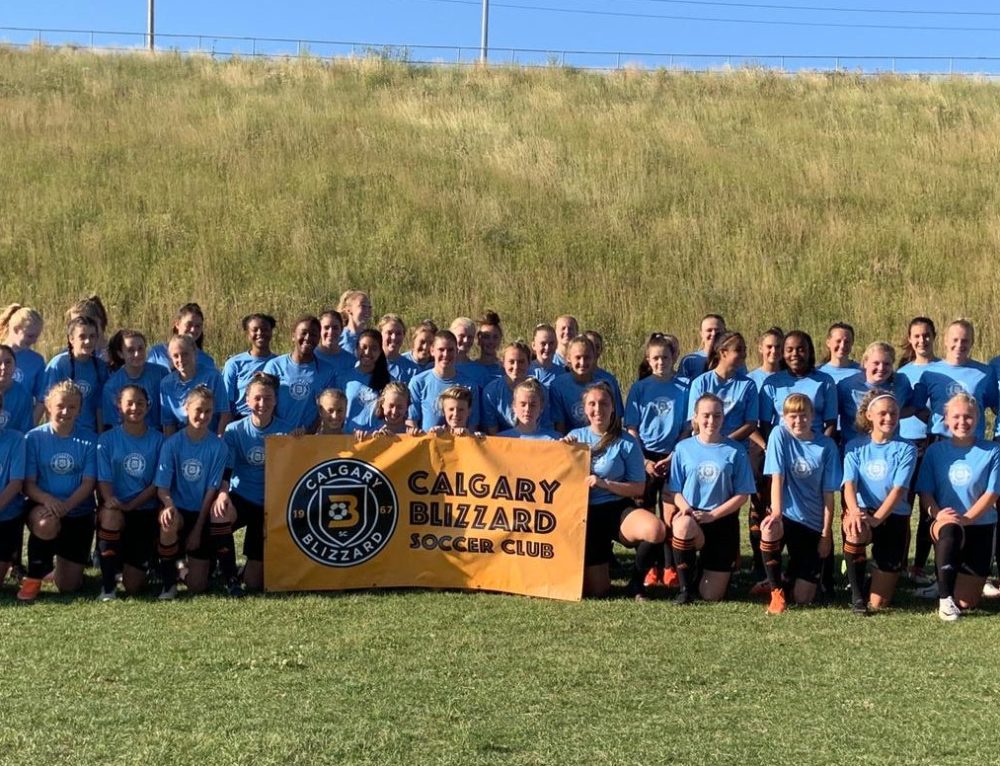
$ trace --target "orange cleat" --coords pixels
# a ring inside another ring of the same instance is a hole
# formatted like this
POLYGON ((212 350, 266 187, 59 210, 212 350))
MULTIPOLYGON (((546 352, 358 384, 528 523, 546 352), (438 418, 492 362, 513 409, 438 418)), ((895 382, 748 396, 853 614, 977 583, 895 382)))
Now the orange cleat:
POLYGON ((680 583, 675 567, 668 567, 663 570, 662 581, 663 585, 669 588, 678 588, 680 583))
POLYGON ((647 571, 642 585, 647 588, 659 585, 661 577, 661 571, 659 567, 652 567, 647 571))
POLYGON ((41 579, 26 577, 22 580, 20 588, 16 595, 17 600, 22 603, 27 604, 33 603, 37 598, 41 589, 42 583, 41 579))
POLYGON ((767 614, 780 614, 786 612, 786 603, 784 593, 781 589, 772 590, 771 592, 770 602, 767 608, 767 614))

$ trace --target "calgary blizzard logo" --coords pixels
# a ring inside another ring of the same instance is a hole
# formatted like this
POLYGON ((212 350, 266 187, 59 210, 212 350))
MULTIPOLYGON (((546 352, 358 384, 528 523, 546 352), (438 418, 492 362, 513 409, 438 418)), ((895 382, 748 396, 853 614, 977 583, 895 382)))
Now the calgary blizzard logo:
POLYGON ((246 454, 247 463, 251 465, 264 465, 265 459, 265 451, 263 447, 259 446, 253 446, 246 454))
POLYGON ((51 457, 50 464, 51 470, 57 474, 65 475, 73 472, 75 466, 75 462, 72 455, 68 453, 57 453, 51 457))
POLYGON ((144 475, 146 468, 146 461, 142 454, 138 453, 131 453, 123 459, 123 467, 126 473, 131 477, 140 478, 144 475))
POLYGON ((805 478, 811 475, 813 468, 805 458, 799 457, 794 459, 792 466, 792 472, 796 477, 805 478))
POLYGON ((882 459, 875 459, 868 462, 864 465, 864 472, 869 479, 875 481, 880 481, 886 478, 888 474, 888 466, 886 461, 882 459))
POLYGON ((203 467, 200 460, 194 458, 182 461, 181 468, 181 473, 184 479, 188 481, 194 482, 199 480, 202 474, 203 467))
POLYGON ((295 485, 287 506, 287 519, 290 535, 298 547, 311 559, 321 564, 334 567, 349 567, 365 562, 378 554, 393 536, 398 518, 398 499, 392 484, 382 472, 367 463, 355 459, 341 458, 326 461, 309 469, 295 485))
POLYGON ((661 398, 653 400, 653 406, 659 416, 664 417, 669 416, 673 410, 673 401, 669 399, 661 398))
POLYGON ((948 385, 947 389, 947 393, 949 398, 960 394, 968 393, 966 388, 962 383, 957 381, 954 381, 948 385))
POLYGON ((964 461, 957 461, 949 467, 948 476, 950 482, 957 487, 962 487, 968 485, 972 478, 972 471, 968 463, 964 461))
POLYGON ((709 461, 705 461, 698 465, 697 470, 698 479, 704 482, 714 481, 718 476, 720 472, 720 467, 716 463, 709 461))
POLYGON ((295 380, 289 386, 289 392, 292 398, 297 401, 303 400, 312 392, 312 385, 310 381, 306 380, 295 380))

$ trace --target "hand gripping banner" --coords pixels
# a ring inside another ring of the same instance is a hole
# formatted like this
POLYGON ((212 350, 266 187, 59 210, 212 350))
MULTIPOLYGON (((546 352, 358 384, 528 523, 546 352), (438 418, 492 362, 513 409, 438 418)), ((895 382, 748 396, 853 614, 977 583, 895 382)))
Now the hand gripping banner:
POLYGON ((442 436, 380 437, 357 443, 349 436, 272 437, 267 439, 265 585, 268 591, 329 590, 392 587, 450 588, 504 592, 566 600, 581 599, 589 464, 588 448, 560 443, 500 438, 442 436))

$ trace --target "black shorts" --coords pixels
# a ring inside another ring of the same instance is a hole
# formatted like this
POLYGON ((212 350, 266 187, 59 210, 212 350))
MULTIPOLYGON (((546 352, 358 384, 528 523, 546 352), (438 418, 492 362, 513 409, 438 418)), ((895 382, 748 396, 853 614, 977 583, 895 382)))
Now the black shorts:
POLYGON ((736 569, 739 552, 739 512, 728 515, 716 521, 699 525, 706 539, 700 553, 700 561, 702 569, 706 571, 730 573, 736 569))
MULTIPOLYGON (((657 516, 657 509, 661 504, 661 494, 666 484, 667 476, 660 477, 652 476, 646 472, 645 479, 645 486, 640 506, 657 516)), ((667 457, 667 453, 659 453, 643 450, 644 460, 650 460, 657 462, 667 457)))
POLYGON ((614 541, 622 542, 620 535, 621 524, 628 515, 637 509, 631 499, 624 498, 608 503, 589 505, 586 526, 586 536, 584 566, 594 566, 607 564, 611 561, 614 541))
POLYGON ((821 538, 821 533, 787 517, 783 520, 784 535, 783 539, 789 558, 787 570, 790 580, 800 579, 814 584, 818 582, 821 562, 818 549, 821 538))
POLYGON ((964 536, 961 554, 960 567, 962 572, 972 576, 984 578, 989 575, 994 547, 995 524, 986 524, 982 525, 971 525, 963 528, 964 536))
POLYGON ((23 542, 23 532, 25 521, 24 515, 17 518, 0 522, 0 562, 7 563, 13 562, 21 551, 23 542))
POLYGON ((179 551, 191 558, 210 560, 212 557, 210 541, 210 525, 207 518, 204 523, 200 539, 195 547, 191 548, 187 546, 188 535, 198 519, 200 512, 178 509, 182 520, 182 525, 178 535, 179 551))
POLYGON ((243 554, 248 560, 263 561, 264 541, 264 507, 252 502, 237 493, 232 493, 231 498, 237 513, 237 520, 233 527, 234 531, 241 528, 246 528, 243 546, 243 554))
POLYGON ((56 540, 56 555, 64 560, 81 565, 86 565, 91 562, 95 527, 95 514, 91 512, 85 515, 63 517, 60 522, 60 530, 56 540))
POLYGON ((159 523, 159 508, 153 509, 136 509, 123 514, 124 520, 124 527, 122 531, 122 557, 125 564, 136 569, 145 570, 156 561, 160 528, 159 523))
POLYGON ((878 570, 888 573, 899 573, 904 569, 907 562, 910 537, 910 516, 891 514, 878 526, 872 529, 872 557, 878 570))

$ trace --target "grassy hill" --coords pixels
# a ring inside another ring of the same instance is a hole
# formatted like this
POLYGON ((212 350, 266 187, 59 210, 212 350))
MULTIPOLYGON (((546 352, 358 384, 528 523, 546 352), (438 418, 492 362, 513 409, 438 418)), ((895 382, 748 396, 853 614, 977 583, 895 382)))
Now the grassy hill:
MULTIPOLYGON (((535 323, 571 309, 608 337, 608 365, 630 379, 642 337, 651 329, 671 331, 693 346, 699 317, 708 310, 720 311, 750 338, 772 323, 823 333, 831 320, 853 321, 861 341, 900 337, 910 314, 970 315, 980 326, 980 356, 1000 350, 992 275, 1000 232, 999 177, 1000 89, 988 82, 824 74, 620 72, 601 76, 567 69, 422 69, 376 59, 328 66, 314 61, 238 61, 0 50, 0 269, 4 299, 27 301, 55 319, 72 299, 93 290, 108 298, 115 324, 135 325, 162 336, 177 305, 195 298, 208 312, 208 347, 219 357, 241 348, 236 319, 245 311, 268 309, 284 320, 329 303, 347 287, 370 287, 376 313, 395 309, 410 321, 500 310, 510 337, 527 334, 535 323)), ((42 345, 62 346, 58 323, 50 324, 42 345)))

